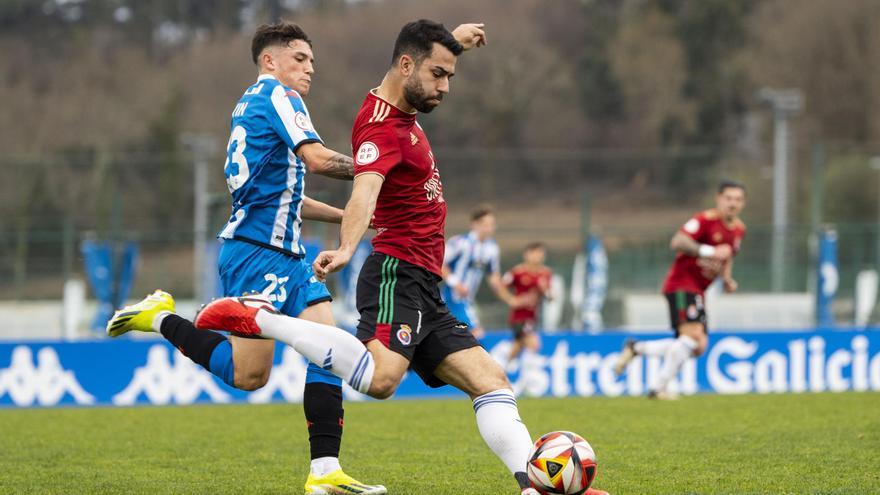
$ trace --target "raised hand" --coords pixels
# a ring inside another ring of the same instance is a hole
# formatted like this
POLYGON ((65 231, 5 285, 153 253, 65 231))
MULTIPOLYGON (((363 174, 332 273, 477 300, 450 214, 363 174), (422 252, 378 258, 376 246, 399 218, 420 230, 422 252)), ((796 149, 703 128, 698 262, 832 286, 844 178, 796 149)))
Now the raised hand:
POLYGON ((459 26, 452 31, 452 33, 455 38, 462 46, 465 51, 469 50, 473 48, 483 46, 487 44, 487 40, 483 23, 466 23, 459 26))

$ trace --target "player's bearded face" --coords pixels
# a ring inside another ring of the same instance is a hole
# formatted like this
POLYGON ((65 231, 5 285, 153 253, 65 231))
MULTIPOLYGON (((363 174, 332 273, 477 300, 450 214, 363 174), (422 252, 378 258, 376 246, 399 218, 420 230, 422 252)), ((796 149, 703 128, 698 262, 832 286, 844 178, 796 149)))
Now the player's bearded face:
POLYGON ((421 79, 419 70, 415 70, 405 81, 404 88, 404 96, 407 102, 418 111, 422 113, 429 113, 439 104, 444 95, 438 91, 428 91, 421 79))

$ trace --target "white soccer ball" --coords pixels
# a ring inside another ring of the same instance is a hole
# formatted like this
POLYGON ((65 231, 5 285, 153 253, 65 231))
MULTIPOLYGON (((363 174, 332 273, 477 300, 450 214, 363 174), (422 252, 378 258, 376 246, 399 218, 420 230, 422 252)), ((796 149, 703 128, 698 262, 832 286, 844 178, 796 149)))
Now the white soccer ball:
POLYGON ((586 492, 595 478, 597 469, 594 451, 588 442, 580 436, 574 433, 566 431, 555 431, 544 435, 536 441, 530 453, 527 470, 529 478, 533 486, 543 494, 580 495, 586 492))

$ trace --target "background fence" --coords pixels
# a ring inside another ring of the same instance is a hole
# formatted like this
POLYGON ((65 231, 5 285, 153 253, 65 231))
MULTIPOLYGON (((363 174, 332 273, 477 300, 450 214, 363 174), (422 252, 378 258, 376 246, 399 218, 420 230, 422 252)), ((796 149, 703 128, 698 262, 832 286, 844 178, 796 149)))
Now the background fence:
MULTIPOLYGON (((499 219, 498 239, 503 251, 502 266, 507 268, 518 262, 521 247, 537 239, 549 244, 549 264, 570 283, 573 262, 589 232, 602 238, 610 264, 607 302, 603 311, 607 327, 623 324, 621 302, 626 293, 658 291, 672 257, 667 244, 674 230, 694 212, 711 206, 715 181, 723 176, 740 179, 749 186, 748 204, 743 215, 749 230, 734 271, 741 292, 758 293, 772 291, 770 246, 778 238, 785 239, 782 292, 813 292, 815 287, 816 256, 813 235, 820 227, 832 226, 839 234, 839 290, 835 310, 840 321, 851 321, 855 277, 861 270, 880 268, 880 170, 870 151, 844 146, 813 146, 791 176, 791 223, 779 233, 770 225, 771 181, 765 161, 734 150, 697 148, 680 150, 616 150, 462 149, 440 148, 436 152, 450 211, 447 234, 467 231, 469 209, 481 201, 495 203, 499 219)), ((196 289, 212 268, 202 252, 216 245, 213 236, 226 220, 228 202, 216 141, 199 148, 190 137, 171 152, 83 152, 1 159, 0 164, 10 178, 0 186, 0 301, 56 300, 62 298, 65 279, 84 277, 81 245, 84 240, 135 241, 139 245, 141 256, 131 295, 136 298, 160 286, 183 299, 204 298, 196 289)), ((345 205, 350 184, 309 175, 308 194, 336 205, 345 205)), ((506 311, 485 288, 478 297, 488 327, 503 327, 506 311)), ((328 245, 336 243, 337 226, 306 222, 304 234, 328 245)), ((570 309, 561 321, 570 321, 570 309)))

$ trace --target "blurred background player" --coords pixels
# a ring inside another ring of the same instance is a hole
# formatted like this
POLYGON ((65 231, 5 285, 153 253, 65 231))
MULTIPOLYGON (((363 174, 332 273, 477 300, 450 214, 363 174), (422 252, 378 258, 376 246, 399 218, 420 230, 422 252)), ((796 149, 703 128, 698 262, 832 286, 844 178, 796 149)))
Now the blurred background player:
POLYGON ((551 281, 553 274, 550 268, 545 265, 546 253, 546 246, 540 242, 535 242, 526 246, 523 252, 523 262, 517 265, 505 274, 502 280, 505 286, 512 289, 514 296, 521 302, 517 307, 513 307, 510 312, 509 321, 514 339, 507 362, 511 362, 523 352, 523 362, 528 361, 528 357, 539 351, 540 347, 540 338, 537 332, 538 311, 543 300, 552 298, 551 287, 551 281))
MULTIPOLYGON (((297 24, 284 22, 258 27, 252 41, 252 58, 258 69, 258 80, 247 89, 233 110, 225 173, 233 203, 231 217, 219 237, 224 239, 218 261, 224 295, 260 292, 282 313, 333 326, 334 322, 330 306, 331 296, 325 285, 315 279, 310 265, 304 259, 305 251, 300 241, 302 219, 340 223, 343 211, 304 196, 305 171, 351 181, 354 169, 351 158, 326 148, 314 128, 302 97, 309 93, 314 72, 314 58, 309 37, 297 24)), ((107 332, 114 337, 132 330, 158 332, 183 353, 229 385, 244 390, 256 390, 267 383, 273 365, 275 344, 273 340, 195 330, 193 323, 175 314, 172 295, 158 290, 138 304, 121 309, 108 323, 107 332)), ((341 380, 322 367, 309 363, 302 404, 309 431, 312 463, 305 487, 307 494, 349 493, 385 494, 385 487, 365 485, 343 473, 338 459, 343 427, 341 380)))
POLYGON ((726 292, 735 292, 738 284, 732 277, 733 258, 739 251, 746 228, 738 216, 744 207, 746 193, 744 184, 733 181, 724 181, 719 185, 716 197, 716 207, 697 214, 684 224, 671 240, 670 246, 677 254, 667 276, 662 290, 669 305, 671 325, 675 332, 675 338, 646 341, 627 341, 615 366, 615 371, 619 374, 623 372, 629 362, 637 355, 664 356, 664 361, 659 378, 649 393, 649 397, 664 399, 676 399, 676 395, 666 389, 688 358, 701 356, 708 344, 707 327, 704 294, 709 285, 720 276, 726 292))
POLYGON ((502 282, 500 272, 500 252, 494 237, 497 225, 492 206, 484 204, 476 207, 471 213, 471 229, 468 233, 451 237, 447 242, 442 270, 445 283, 442 292, 443 298, 452 314, 460 321, 468 325, 476 338, 482 338, 484 331, 479 319, 475 299, 484 275, 488 274, 487 280, 490 287, 499 299, 509 305, 514 305, 514 299, 502 282))

